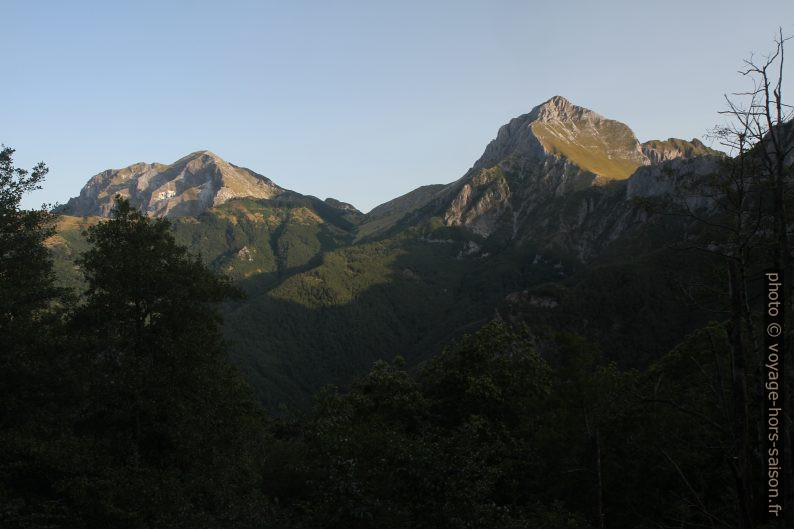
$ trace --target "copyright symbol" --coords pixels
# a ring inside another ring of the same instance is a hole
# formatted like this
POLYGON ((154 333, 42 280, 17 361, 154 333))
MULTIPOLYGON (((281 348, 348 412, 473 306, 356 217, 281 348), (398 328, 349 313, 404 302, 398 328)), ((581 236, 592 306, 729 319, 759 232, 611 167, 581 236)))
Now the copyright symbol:
POLYGON ((776 337, 780 335, 781 333, 781 326, 777 323, 772 323, 767 326, 767 334, 771 337, 776 337))

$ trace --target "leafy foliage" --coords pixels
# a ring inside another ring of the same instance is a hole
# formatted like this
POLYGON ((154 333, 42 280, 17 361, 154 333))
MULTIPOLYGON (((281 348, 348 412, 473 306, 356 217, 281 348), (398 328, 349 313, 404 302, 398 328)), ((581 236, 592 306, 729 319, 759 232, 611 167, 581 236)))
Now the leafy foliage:
POLYGON ((29 332, 41 310, 45 308, 57 293, 53 286, 52 260, 48 251, 41 243, 53 234, 53 216, 45 210, 21 211, 19 207, 21 198, 25 193, 39 188, 48 170, 42 162, 30 172, 13 166, 13 149, 1 145, 0 152, 0 338, 0 349, 7 350, 15 341, 14 335, 29 332))
POLYGON ((39 520, 43 523, 62 516, 63 505, 51 498, 40 482, 42 476, 53 472, 54 466, 50 456, 50 447, 46 442, 57 428, 57 421, 50 420, 64 384, 61 374, 65 364, 61 356, 51 354, 57 341, 57 328, 61 319, 62 291, 55 287, 51 256, 43 243, 53 232, 53 217, 45 210, 24 211, 20 209, 20 200, 24 194, 39 187, 48 170, 42 163, 29 172, 13 166, 13 149, 3 147, 0 151, 0 404, 0 525, 6 526, 16 520, 26 521, 39 520))
POLYGON ((92 509, 90 525, 112 523, 117 526, 131 526, 191 524, 195 526, 219 524, 230 508, 249 496, 256 481, 252 436, 259 432, 256 407, 223 354, 219 316, 213 304, 240 294, 227 281, 212 274, 201 262, 176 243, 166 220, 153 220, 132 209, 127 201, 118 199, 111 220, 88 228, 87 239, 92 246, 79 261, 88 286, 83 304, 77 309, 69 327, 80 347, 75 353, 89 382, 85 387, 85 403, 76 416, 75 433, 93 445, 85 471, 71 490, 80 509, 92 509))
MULTIPOLYGON (((11 248, 32 250, 24 254, 9 252, 17 264, 41 272, 25 293, 42 292, 32 309, 12 313, 14 332, 2 334, 12 347, 3 348, 4 376, 16 376, 2 385, 4 403, 0 434, 0 517, 3 527, 251 527, 268 510, 261 495, 257 494, 259 449, 257 442, 264 432, 262 413, 224 354, 216 303, 240 293, 175 242, 167 222, 148 219, 119 200, 112 220, 88 228, 86 239, 91 246, 80 261, 87 287, 85 298, 65 314, 55 312, 51 269, 46 259, 36 266, 37 253, 48 255, 42 243, 48 233, 45 225, 32 223, 26 248, 21 242, 11 248)), ((13 226, 14 202, 3 220, 13 226)), ((11 296, 14 290, 4 282, 3 286, 11 296)))
MULTIPOLYGON (((295 512, 294 527, 423 527, 585 527, 582 518, 556 504, 543 502, 544 479, 534 443, 537 421, 550 386, 550 367, 528 346, 522 337, 503 324, 493 323, 447 348, 415 377, 405 371, 400 357, 393 363, 377 362, 370 373, 344 394, 331 389, 321 395, 309 420, 279 442, 303 447, 299 454, 309 488, 294 486, 305 494, 293 497, 288 489, 271 488, 295 512)), ((285 475, 284 461, 274 461, 278 475, 285 475)), ((295 459, 285 465, 297 465, 295 459)))

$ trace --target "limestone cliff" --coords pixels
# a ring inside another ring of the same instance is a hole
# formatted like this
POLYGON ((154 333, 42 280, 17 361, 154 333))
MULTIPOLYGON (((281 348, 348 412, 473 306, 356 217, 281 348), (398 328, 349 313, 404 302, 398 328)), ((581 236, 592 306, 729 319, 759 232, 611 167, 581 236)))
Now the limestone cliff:
POLYGON ((248 169, 236 166, 225 161, 213 153, 205 150, 192 153, 169 165, 157 163, 137 163, 122 169, 110 169, 93 176, 83 188, 78 197, 70 199, 63 209, 66 214, 81 216, 108 216, 113 206, 113 199, 117 194, 127 198, 143 211, 151 215, 173 217, 194 216, 234 198, 242 197, 263 198, 273 198, 286 191, 267 178, 248 169))

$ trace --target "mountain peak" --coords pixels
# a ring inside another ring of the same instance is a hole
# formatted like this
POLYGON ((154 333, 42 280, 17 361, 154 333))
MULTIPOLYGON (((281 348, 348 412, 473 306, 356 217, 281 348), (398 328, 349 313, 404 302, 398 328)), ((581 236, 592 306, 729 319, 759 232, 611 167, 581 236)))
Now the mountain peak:
POLYGON ((203 163, 219 163, 217 162, 227 163, 223 159, 210 150, 200 150, 191 153, 181 158, 174 163, 174 165, 182 163, 191 162, 197 160, 201 161, 203 163))
POLYGON ((595 178, 597 182, 627 178, 640 166, 648 163, 639 142, 629 127, 622 123, 605 117, 591 110, 574 104, 562 96, 557 95, 535 107, 528 113, 515 118, 500 128, 496 139, 492 141, 473 168, 478 169, 507 164, 544 164, 551 158, 562 159, 595 178))
POLYGON ((561 107, 574 105, 567 99, 563 96, 559 95, 555 95, 548 100, 542 105, 547 105, 549 104, 561 107))
POLYGON ((107 170, 92 177, 81 191, 78 197, 70 199, 64 210, 70 214, 86 216, 91 215, 108 216, 113 207, 114 198, 117 194, 130 199, 132 203, 148 214, 156 216, 180 216, 197 215, 208 209, 237 197, 270 198, 281 194, 285 191, 267 178, 248 169, 230 164, 209 150, 200 150, 183 157, 170 165, 137 163, 123 169, 107 170))
POLYGON ((188 155, 187 157, 192 158, 202 157, 206 157, 214 159, 222 159, 213 152, 207 149, 203 150, 196 151, 188 155))
POLYGON ((603 119, 603 116, 583 107, 577 106, 561 95, 556 95, 534 108, 530 113, 533 118, 542 122, 563 121, 571 121, 580 120, 587 116, 591 116, 603 119))

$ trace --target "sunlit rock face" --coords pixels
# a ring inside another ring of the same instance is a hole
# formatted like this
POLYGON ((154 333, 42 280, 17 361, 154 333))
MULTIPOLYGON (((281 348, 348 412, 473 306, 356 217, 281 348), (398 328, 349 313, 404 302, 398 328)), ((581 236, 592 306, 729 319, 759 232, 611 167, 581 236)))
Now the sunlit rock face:
POLYGON ((286 191, 267 178, 248 169, 236 166, 225 161, 210 151, 197 151, 169 165, 154 163, 138 163, 122 169, 107 170, 92 177, 81 191, 79 196, 68 201, 64 209, 67 214, 83 216, 109 216, 116 194, 127 198, 148 215, 173 217, 194 216, 234 198, 242 197, 263 198, 272 198, 286 191))
POLYGON ((516 237, 527 219, 551 197, 558 197, 594 186, 600 186, 612 181, 625 180, 639 168, 651 163, 631 129, 626 125, 574 104, 560 96, 555 96, 527 113, 514 119, 499 129, 497 136, 486 148, 482 156, 455 186, 453 196, 442 218, 450 225, 465 225, 485 237, 504 227, 516 237))

